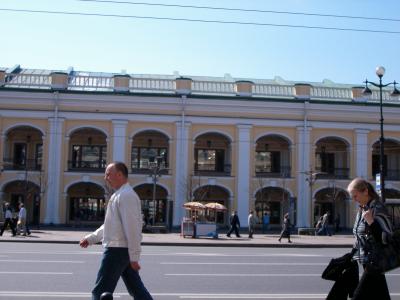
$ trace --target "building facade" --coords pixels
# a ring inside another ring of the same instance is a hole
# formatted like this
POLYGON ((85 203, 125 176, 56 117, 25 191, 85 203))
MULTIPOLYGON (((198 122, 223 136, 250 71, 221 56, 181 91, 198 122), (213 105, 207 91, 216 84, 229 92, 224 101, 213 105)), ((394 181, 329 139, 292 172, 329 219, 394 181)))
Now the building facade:
MULTIPOLYGON (((253 209, 261 221, 264 212, 270 212, 272 226, 280 227, 284 213, 289 212, 297 227, 311 226, 320 215, 330 210, 332 219, 339 214, 341 227, 349 228, 354 221, 355 207, 345 189, 352 177, 360 176, 374 182, 374 175, 379 172, 379 92, 374 90, 371 99, 363 98, 362 88, 329 82, 317 83, 302 83, 288 82, 281 79, 248 81, 229 77, 220 78, 114 74, 79 72, 71 69, 65 72, 16 68, 0 69, 0 203, 8 202, 16 209, 18 202, 24 202, 29 214, 28 219, 34 223, 82 225, 102 223, 106 202, 111 192, 104 183, 103 176, 107 162, 124 161, 129 169, 129 182, 141 198, 145 224, 164 227, 178 226, 186 213, 182 206, 186 201, 218 202, 226 206, 229 211, 217 213, 216 220, 222 225, 228 225, 230 210, 237 210, 242 223, 246 224, 249 210, 253 209)), ((390 91, 384 90, 386 188, 387 198, 400 198, 400 101, 389 97, 390 91)))

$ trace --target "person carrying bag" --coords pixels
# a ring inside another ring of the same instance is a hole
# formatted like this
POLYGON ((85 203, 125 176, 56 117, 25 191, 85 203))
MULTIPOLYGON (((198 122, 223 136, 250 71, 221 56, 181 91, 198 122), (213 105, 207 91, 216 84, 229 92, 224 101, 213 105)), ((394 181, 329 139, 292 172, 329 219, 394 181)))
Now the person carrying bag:
POLYGON ((358 262, 364 270, 353 293, 352 289, 348 290, 352 300, 368 300, 372 299, 387 300, 391 300, 384 272, 400 267, 400 235, 397 231, 393 233, 390 219, 385 206, 380 200, 372 185, 364 179, 360 178, 355 178, 349 185, 347 189, 353 200, 359 204, 359 208, 355 220, 353 231, 355 238, 355 243, 352 251, 346 257, 348 262, 340 264, 339 261, 335 264, 331 262, 323 273, 323 279, 328 274, 335 273, 336 277, 332 279, 335 283, 330 292, 327 299, 334 299, 336 300, 347 299, 347 295, 339 292, 334 298, 328 298, 332 293, 339 290, 337 286, 341 284, 349 284, 354 278, 358 278, 358 273, 352 265, 345 263, 352 262, 358 262), (353 270, 351 279, 345 276, 349 270, 353 270))

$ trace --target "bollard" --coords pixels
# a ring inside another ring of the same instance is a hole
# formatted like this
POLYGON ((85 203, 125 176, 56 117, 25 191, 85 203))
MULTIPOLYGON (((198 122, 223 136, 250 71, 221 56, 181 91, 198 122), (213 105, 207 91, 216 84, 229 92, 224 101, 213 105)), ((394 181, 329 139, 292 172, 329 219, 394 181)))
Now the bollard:
POLYGON ((100 300, 113 300, 113 298, 112 293, 106 292, 102 293, 102 294, 100 298, 100 300))

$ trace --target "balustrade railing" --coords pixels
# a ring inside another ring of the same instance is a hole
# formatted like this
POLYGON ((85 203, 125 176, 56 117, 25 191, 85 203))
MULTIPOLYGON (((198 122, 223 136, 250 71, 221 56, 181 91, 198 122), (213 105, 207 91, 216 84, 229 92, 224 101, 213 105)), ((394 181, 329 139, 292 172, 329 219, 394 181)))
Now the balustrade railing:
POLYGON ((192 92, 196 93, 205 94, 223 94, 229 95, 227 94, 235 95, 236 93, 235 88, 235 84, 231 82, 205 81, 193 81, 192 86, 192 92))
POLYGON ((137 78, 130 78, 129 85, 130 90, 133 91, 144 91, 165 92, 174 92, 175 90, 175 80, 171 79, 167 79, 137 78))
POLYGON ((74 75, 68 77, 68 88, 72 90, 113 90, 114 82, 113 78, 111 77, 100 76, 86 75, 74 75))
MULTIPOLYGON (((89 91, 114 91, 114 74, 82 72, 71 72, 66 83, 66 90, 89 91)), ((52 86, 51 71, 41 70, 32 70, 24 69, 19 73, 5 73, 3 86, 8 87, 23 88, 50 89, 52 86)), ((142 75, 131 75, 129 82, 129 91, 138 92, 175 93, 176 89, 175 79, 171 78, 144 77, 138 77, 142 75)), ((221 80, 207 80, 204 76, 205 80, 197 79, 192 81, 191 92, 196 94, 213 95, 224 95, 231 96, 236 95, 236 86, 235 82, 228 82, 221 78, 221 80)), ((252 95, 256 97, 283 97, 292 98, 296 96, 295 88, 294 84, 289 84, 259 83, 252 85, 252 95)), ((352 101, 352 88, 345 86, 319 86, 311 86, 310 95, 310 99, 343 100, 352 101)), ((372 90, 372 95, 367 101, 375 102, 379 101, 379 90, 372 90)), ((388 102, 394 101, 390 96, 390 90, 383 90, 383 101, 388 102)))
POLYGON ((336 168, 328 169, 316 168, 316 172, 319 173, 317 176, 318 179, 348 179, 349 177, 350 169, 348 168, 336 168))
POLYGON ((107 164, 105 160, 88 161, 78 160, 71 160, 73 161, 68 161, 68 169, 69 171, 90 172, 104 172, 105 169, 107 164))
MULTIPOLYGON (((149 174, 153 172, 151 165, 138 162, 131 162, 131 171, 132 173, 141 174, 149 174)), ((167 162, 163 162, 161 165, 161 167, 158 172, 158 174, 165 175, 165 174, 169 174, 169 165, 167 162)))
POLYGON ((289 178, 291 175, 291 167, 289 166, 280 166, 274 169, 273 169, 270 167, 262 167, 256 166, 256 177, 270 177, 285 178, 289 178))
POLYGON ((200 164, 196 162, 195 161, 194 167, 194 171, 195 175, 212 176, 229 176, 231 173, 231 164, 218 165, 214 164, 200 164))
POLYGON ((294 86, 286 85, 261 84, 256 84, 252 87, 252 91, 253 95, 260 96, 275 96, 290 97, 294 97, 295 95, 295 90, 294 86))
POLYGON ((21 73, 17 74, 11 73, 6 73, 5 78, 5 85, 10 87, 31 88, 41 88, 45 89, 50 87, 50 76, 47 74, 29 74, 21 73))
POLYGON ((352 99, 352 90, 347 88, 319 87, 312 87, 311 90, 311 98, 333 99, 344 100, 348 100, 352 99))
POLYGON ((41 170, 42 166, 40 160, 32 159, 20 159, 16 160, 15 158, 4 158, 3 161, 3 169, 6 170, 22 170, 37 171, 41 170))

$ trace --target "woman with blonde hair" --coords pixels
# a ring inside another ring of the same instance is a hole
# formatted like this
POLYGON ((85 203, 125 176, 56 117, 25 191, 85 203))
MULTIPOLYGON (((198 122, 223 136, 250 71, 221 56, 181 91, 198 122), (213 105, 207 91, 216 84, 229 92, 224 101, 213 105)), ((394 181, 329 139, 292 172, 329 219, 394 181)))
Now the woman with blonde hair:
POLYGON ((363 267, 364 271, 361 277, 352 299, 359 300, 377 299, 382 300, 390 299, 390 296, 385 276, 383 273, 378 273, 370 271, 367 267, 368 259, 368 237, 371 236, 377 241, 385 244, 392 232, 390 220, 385 207, 381 201, 373 186, 369 182, 362 178, 356 178, 349 184, 347 189, 353 200, 359 204, 359 208, 355 220, 353 229, 353 233, 356 239, 353 252, 354 252, 353 259, 358 261, 363 267))

